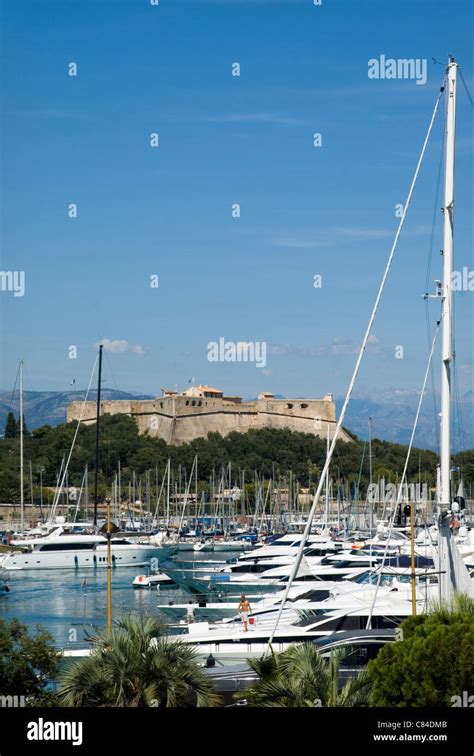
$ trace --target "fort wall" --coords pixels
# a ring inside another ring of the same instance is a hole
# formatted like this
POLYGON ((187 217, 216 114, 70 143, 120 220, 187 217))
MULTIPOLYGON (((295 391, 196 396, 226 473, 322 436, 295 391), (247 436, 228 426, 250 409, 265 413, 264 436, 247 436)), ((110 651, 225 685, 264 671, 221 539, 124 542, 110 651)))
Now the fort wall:
MULTIPOLYGON (((142 435, 148 432, 150 436, 162 438, 169 444, 179 445, 200 437, 206 437, 209 432, 219 432, 223 437, 235 430, 244 433, 251 429, 268 428, 285 428, 326 438, 328 433, 332 439, 336 424, 336 409, 332 397, 319 400, 258 399, 254 401, 238 402, 223 398, 204 397, 198 398, 179 394, 174 396, 164 396, 149 400, 110 400, 101 402, 101 414, 125 414, 134 418, 142 435)), ((90 424, 96 421, 96 402, 86 402, 83 415, 83 422, 90 424)), ((74 402, 68 406, 67 422, 79 420, 83 402, 74 402)), ((351 439, 343 430, 340 439, 347 441, 351 439)))

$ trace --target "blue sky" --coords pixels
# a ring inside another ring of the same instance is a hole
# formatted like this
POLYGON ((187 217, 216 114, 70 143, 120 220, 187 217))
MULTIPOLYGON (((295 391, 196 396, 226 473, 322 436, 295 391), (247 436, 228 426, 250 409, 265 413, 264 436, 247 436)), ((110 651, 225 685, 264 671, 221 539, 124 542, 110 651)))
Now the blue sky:
MULTIPOLYGON (((291 397, 345 392, 398 221, 394 209, 406 196, 443 74, 447 53, 453 52, 472 91, 472 4, 467 0, 324 0, 319 8, 309 0, 161 0, 157 8, 145 0, 4 0, 3 4, 1 269, 26 271, 25 296, 0 291, 1 388, 11 389, 21 357, 27 363, 27 389, 60 390, 87 386, 99 338, 112 342, 104 370, 107 387, 158 394, 162 386, 185 386, 190 378, 248 397, 265 388, 291 397), (368 60, 378 57, 427 59, 428 82, 420 86, 413 80, 369 80, 368 60), (218 339, 267 342, 267 365, 207 361, 207 344, 218 339), (159 133, 160 148, 149 147, 150 133, 159 133), (77 203, 78 218, 68 218, 68 204, 77 203), (232 203, 241 204, 241 218, 231 218, 232 203), (77 62, 78 76, 68 76, 68 63, 77 62), (322 133, 322 147, 313 147, 314 132, 322 133), (159 289, 149 287, 152 274, 159 275, 159 289), (232 76, 231 65, 240 62, 240 77, 232 76), (322 288, 312 286, 315 274, 322 275, 322 288), (77 359, 69 359, 69 346, 77 346, 77 359)), ((414 389, 420 387, 428 353, 423 299, 442 138, 441 110, 359 381, 359 390, 374 394, 389 388, 414 389), (404 360, 394 359, 397 345, 404 346, 404 360)), ((472 270, 472 111, 460 82, 458 93, 455 268, 472 270)), ((461 392, 472 390, 473 292, 456 294, 457 356, 461 392)), ((438 212, 430 281, 440 277, 441 216, 438 212)), ((429 311, 434 324, 437 305, 432 303, 429 311)))

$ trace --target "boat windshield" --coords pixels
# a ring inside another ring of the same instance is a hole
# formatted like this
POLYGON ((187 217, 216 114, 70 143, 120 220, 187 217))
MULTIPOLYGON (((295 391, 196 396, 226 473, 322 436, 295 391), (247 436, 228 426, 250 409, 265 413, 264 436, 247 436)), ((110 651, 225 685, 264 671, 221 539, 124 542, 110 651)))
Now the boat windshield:
MULTIPOLYGON (((404 574, 382 573, 380 585, 390 585, 395 581, 399 583, 409 583, 411 579, 409 574, 404 574)), ((357 576, 352 582, 360 584, 377 584, 379 577, 379 573, 368 571, 357 576)))

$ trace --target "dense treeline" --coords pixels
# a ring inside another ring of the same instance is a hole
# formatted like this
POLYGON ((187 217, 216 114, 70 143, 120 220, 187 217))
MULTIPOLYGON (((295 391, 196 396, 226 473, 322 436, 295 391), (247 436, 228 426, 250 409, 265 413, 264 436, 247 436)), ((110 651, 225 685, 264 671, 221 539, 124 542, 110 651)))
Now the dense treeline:
MULTIPOLYGON (((275 480, 297 481, 301 486, 315 488, 326 454, 326 441, 309 434, 297 433, 288 430, 262 429, 242 434, 235 432, 225 437, 214 433, 179 447, 169 446, 163 440, 139 434, 134 420, 126 416, 105 416, 101 423, 100 466, 100 493, 104 498, 121 463, 123 492, 134 472, 138 480, 149 472, 151 483, 155 483, 157 466, 160 481, 169 456, 176 480, 179 470, 183 481, 189 476, 195 455, 198 455, 198 479, 202 482, 208 481, 212 475, 219 476, 222 467, 231 464, 233 483, 240 484, 243 470, 247 484, 253 481, 256 472, 260 478, 274 476, 275 480)), ((30 460, 35 498, 41 476, 43 486, 55 486, 62 459, 68 455, 76 428, 75 422, 54 427, 44 426, 33 431, 24 438, 25 499, 29 501, 31 484, 29 476, 30 460)), ((352 491, 360 476, 360 490, 364 495, 369 481, 369 459, 368 444, 355 438, 353 443, 338 442, 333 458, 331 476, 352 491)), ((0 502, 19 502, 19 440, 16 436, 0 439, 0 502)), ((375 439, 372 443, 373 480, 383 477, 395 484, 401 475, 407 450, 405 446, 375 439)), ((68 483, 79 487, 86 463, 93 471, 95 452, 95 426, 81 426, 69 467, 68 483)), ((408 480, 435 486, 437 455, 431 451, 413 449, 408 470, 408 480)), ((453 459, 453 465, 460 468, 454 475, 462 477, 467 488, 474 479, 474 450, 459 453, 453 459)))

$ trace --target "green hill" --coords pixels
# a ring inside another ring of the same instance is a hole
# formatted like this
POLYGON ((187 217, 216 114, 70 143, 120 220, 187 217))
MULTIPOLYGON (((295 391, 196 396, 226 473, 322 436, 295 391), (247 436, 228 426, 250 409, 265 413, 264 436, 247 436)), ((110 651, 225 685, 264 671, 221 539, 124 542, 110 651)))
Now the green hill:
MULTIPOLYGON (((231 464, 232 483, 240 484, 243 470, 247 484, 255 480, 255 472, 260 478, 273 476, 280 484, 291 479, 303 487, 315 488, 326 454, 326 442, 312 435, 276 429, 261 429, 242 434, 233 432, 225 438, 216 433, 179 447, 167 445, 163 440, 139 435, 134 420, 128 417, 104 415, 101 425, 100 465, 100 489, 102 497, 109 491, 120 461, 123 493, 134 473, 137 481, 142 481, 142 498, 145 487, 145 475, 149 474, 152 496, 155 492, 156 470, 160 482, 169 456, 175 481, 181 476, 181 491, 191 471, 194 457, 198 455, 198 479, 202 490, 213 475, 217 480, 222 468, 231 464)), ((25 470, 25 499, 30 499, 29 462, 32 466, 34 493, 37 498, 41 469, 44 486, 55 486, 62 459, 68 455, 76 427, 75 422, 54 427, 44 426, 36 429, 26 436, 24 444, 25 470)), ((368 445, 355 437, 354 443, 337 443, 332 463, 331 477, 345 487, 346 495, 354 495, 359 476, 361 496, 365 495, 369 477, 368 445)), ((0 502, 19 502, 19 438, 0 439, 0 502)), ((373 480, 384 477, 386 481, 396 483, 402 471, 407 449, 402 445, 374 439, 372 445, 373 480)), ((79 486, 86 463, 92 475, 95 452, 95 426, 82 426, 79 431, 68 474, 69 485, 79 486)), ((435 485, 437 454, 428 450, 413 449, 408 470, 408 481, 435 485)), ((458 453, 453 458, 453 466, 461 468, 455 475, 461 475, 468 492, 474 477, 474 450, 458 453)))

